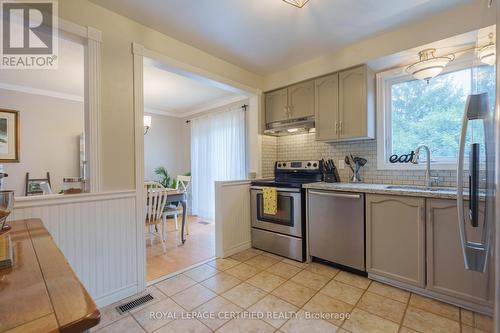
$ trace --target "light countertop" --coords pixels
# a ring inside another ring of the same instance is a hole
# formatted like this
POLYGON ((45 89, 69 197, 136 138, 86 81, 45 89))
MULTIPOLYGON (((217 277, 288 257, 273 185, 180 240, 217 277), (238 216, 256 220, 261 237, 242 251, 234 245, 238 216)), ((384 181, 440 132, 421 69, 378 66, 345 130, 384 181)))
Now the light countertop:
POLYGON ((422 197, 442 199, 456 199, 457 193, 456 195, 457 189, 453 187, 436 187, 426 188, 422 186, 404 185, 382 184, 360 183, 334 183, 319 182, 315 183, 305 184, 302 186, 307 189, 325 190, 336 191, 349 192, 366 193, 377 194, 396 195, 418 197, 422 197))

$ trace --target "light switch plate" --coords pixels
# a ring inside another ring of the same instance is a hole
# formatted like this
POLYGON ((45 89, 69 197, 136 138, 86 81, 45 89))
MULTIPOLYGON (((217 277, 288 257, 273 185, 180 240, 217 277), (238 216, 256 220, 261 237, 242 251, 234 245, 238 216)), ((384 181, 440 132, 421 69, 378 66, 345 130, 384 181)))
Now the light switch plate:
POLYGON ((345 167, 345 161, 343 160, 339 160, 338 163, 338 168, 340 169, 344 169, 345 167))

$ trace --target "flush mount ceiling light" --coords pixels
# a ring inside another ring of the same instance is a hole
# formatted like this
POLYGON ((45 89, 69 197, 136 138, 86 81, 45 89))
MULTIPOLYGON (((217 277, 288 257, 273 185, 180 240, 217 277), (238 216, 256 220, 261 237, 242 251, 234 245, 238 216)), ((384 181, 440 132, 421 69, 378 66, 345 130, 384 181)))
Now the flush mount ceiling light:
POLYGON ((417 62, 407 67, 406 71, 410 74, 417 79, 422 80, 426 80, 427 82, 434 77, 441 73, 446 66, 450 61, 454 60, 455 56, 452 54, 444 56, 436 57, 434 54, 436 50, 432 48, 428 49, 425 49, 419 52, 420 61, 417 62))
POLYGON ((478 56, 481 62, 482 62, 489 65, 494 65, 496 61, 496 47, 494 42, 493 41, 493 37, 494 37, 493 33, 491 33, 488 35, 490 39, 490 43, 487 45, 483 47, 478 50, 478 56))
POLYGON ((283 0, 284 2, 299 8, 301 8, 310 0, 283 0))

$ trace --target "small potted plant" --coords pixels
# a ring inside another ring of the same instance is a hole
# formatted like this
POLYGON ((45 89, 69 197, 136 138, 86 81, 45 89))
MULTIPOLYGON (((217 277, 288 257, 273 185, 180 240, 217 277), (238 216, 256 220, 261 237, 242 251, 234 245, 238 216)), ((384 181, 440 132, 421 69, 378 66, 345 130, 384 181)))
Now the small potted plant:
POLYGON ((171 177, 168 172, 166 168, 162 166, 158 167, 154 170, 154 171, 156 175, 157 175, 159 179, 158 180, 159 183, 166 188, 176 188, 177 183, 176 179, 171 177))

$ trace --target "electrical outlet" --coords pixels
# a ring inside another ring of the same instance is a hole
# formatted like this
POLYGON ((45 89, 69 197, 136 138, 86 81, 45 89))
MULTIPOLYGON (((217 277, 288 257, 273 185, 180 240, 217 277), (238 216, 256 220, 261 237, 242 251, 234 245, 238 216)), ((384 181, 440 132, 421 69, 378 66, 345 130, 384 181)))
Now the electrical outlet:
POLYGON ((341 160, 338 161, 338 168, 340 169, 344 169, 345 167, 345 161, 341 159, 341 160))

